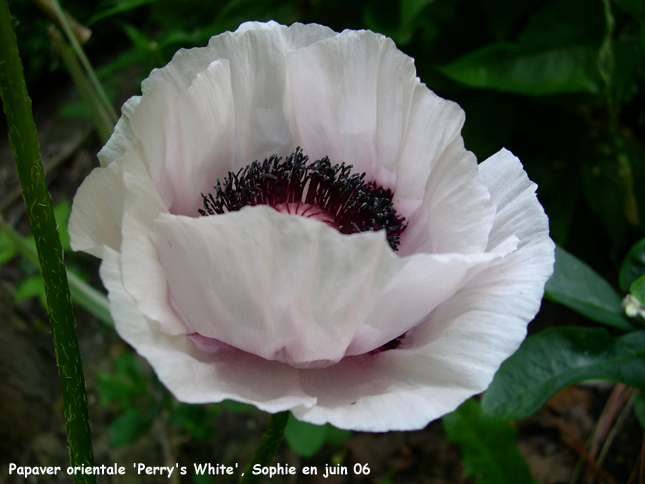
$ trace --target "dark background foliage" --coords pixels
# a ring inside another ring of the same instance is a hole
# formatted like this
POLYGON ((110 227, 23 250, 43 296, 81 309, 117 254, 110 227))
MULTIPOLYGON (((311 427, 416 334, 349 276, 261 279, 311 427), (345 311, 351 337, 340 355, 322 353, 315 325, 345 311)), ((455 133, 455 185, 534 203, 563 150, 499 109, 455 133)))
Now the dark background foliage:
MULTIPOLYGON (((548 215, 553 239, 604 277, 622 296, 627 287, 618 287, 620 264, 632 245, 645 236, 645 96, 645 2, 639 0, 268 0, 66 0, 61 5, 82 24, 92 28, 92 37, 84 47, 115 107, 135 93, 152 68, 164 66, 179 48, 205 45, 209 38, 249 20, 322 23, 336 30, 368 28, 392 37, 400 48, 415 59, 418 75, 433 91, 460 104, 467 114, 463 134, 466 145, 481 161, 505 146, 521 159, 531 179, 539 185, 538 195, 548 215)), ((218 458, 225 462, 242 461, 252 450, 264 417, 234 405, 192 407, 178 403, 162 389, 144 362, 134 357, 115 336, 87 313, 79 313, 90 391, 96 394, 93 426, 110 439, 97 445, 104 459, 126 458, 105 449, 133 449, 145 458, 169 459, 168 454, 185 463, 218 458), (164 451, 146 449, 151 439, 164 451)), ((455 448, 430 443, 443 435, 441 429, 431 425, 424 433, 391 436, 387 442, 380 437, 356 435, 350 438, 334 429, 296 428, 292 421, 287 435, 292 449, 281 456, 320 464, 370 459, 378 470, 379 449, 392 449, 384 467, 363 482, 457 482, 462 473, 455 448), (414 452, 439 459, 432 471, 414 452)), ((63 122, 75 134, 92 115, 73 90, 62 63, 54 52, 48 31, 51 21, 29 0, 12 0, 10 4, 30 92, 37 115, 63 122), (56 98, 54 111, 43 108, 56 98)), ((55 401, 55 389, 40 382, 41 372, 25 372, 43 392, 20 402, 26 410, 15 427, 17 433, 6 432, 3 452, 27 462, 42 462, 42 451, 14 445, 16 439, 44 428, 46 419, 36 401, 55 401)), ((100 145, 91 133, 85 135, 71 163, 58 172, 51 186, 55 201, 69 201, 82 177, 97 163, 94 155, 100 145)), ((18 285, 18 301, 42 293, 33 269, 21 261, 0 267, 2 278, 18 285)), ((591 323, 569 309, 546 302, 529 331, 565 324, 589 327, 591 323)), ((47 357, 46 327, 37 321, 44 317, 38 305, 22 302, 17 311, 37 331, 37 348, 25 341, 25 354, 35 351, 31 362, 47 357)), ((76 254, 69 258, 72 266, 97 286, 96 265, 91 258, 76 254)), ((627 453, 611 464, 619 482, 627 480, 636 460, 636 452, 627 453)), ((589 419, 598 419, 603 406, 594 401, 607 394, 595 391, 587 395, 589 419)), ((11 194, 10 160, 1 160, 2 196, 11 194)), ((445 423, 449 438, 459 442, 462 422, 457 413, 445 423)), ((24 212, 9 203, 0 205, 6 218, 24 225, 24 212)), ((534 438, 540 423, 519 424, 520 437, 534 438)), ((478 408, 464 407, 460 418, 478 418, 478 408)), ((574 471, 569 482, 588 477, 574 471)), ((625 437, 628 447, 634 443, 633 432, 625 437)), ((494 424, 477 420, 483 429, 494 424)), ((514 440, 510 426, 504 433, 514 440)), ((585 438, 592 431, 579 430, 585 438)))

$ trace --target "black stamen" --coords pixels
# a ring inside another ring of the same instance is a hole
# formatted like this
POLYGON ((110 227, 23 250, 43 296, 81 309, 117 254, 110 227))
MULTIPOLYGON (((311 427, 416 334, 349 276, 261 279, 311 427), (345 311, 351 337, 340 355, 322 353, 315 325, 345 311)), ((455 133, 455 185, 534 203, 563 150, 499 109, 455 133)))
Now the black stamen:
POLYGON ((352 165, 332 165, 327 156, 308 164, 308 158, 300 147, 285 159, 273 155, 262 163, 255 161, 236 173, 230 172, 222 181, 218 179, 213 194, 202 195, 204 208, 198 210, 201 215, 206 216, 240 210, 244 206, 266 205, 275 206, 287 203, 304 203, 314 206, 331 215, 335 225, 341 233, 349 234, 359 232, 385 230, 388 242, 393 250, 397 251, 401 234, 405 229, 404 218, 397 215, 392 203, 393 193, 378 186, 374 183, 364 181, 366 174, 351 174, 352 165))

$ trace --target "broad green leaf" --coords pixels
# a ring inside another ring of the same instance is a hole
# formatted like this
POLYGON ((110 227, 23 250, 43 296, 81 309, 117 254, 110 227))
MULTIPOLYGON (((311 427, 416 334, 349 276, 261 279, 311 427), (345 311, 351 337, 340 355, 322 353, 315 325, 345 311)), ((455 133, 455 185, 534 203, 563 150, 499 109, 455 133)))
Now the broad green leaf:
POLYGON ((631 332, 618 338, 611 337, 606 330, 601 328, 560 327, 546 330, 526 339, 517 352, 502 364, 482 401, 483 410, 491 416, 512 419, 527 417, 537 411, 559 390, 569 385, 588 379, 600 379, 611 380, 635 387, 645 386, 645 330, 631 332))
POLYGON ((530 484, 534 483, 527 464, 519 451, 516 441, 516 429, 507 421, 490 417, 484 414, 479 403, 472 399, 465 402, 454 412, 443 417, 442 422, 449 441, 458 445, 461 451, 464 468, 464 476, 469 477, 475 477, 475 484, 530 484))
POLYGON ((414 22, 418 17, 422 10, 428 5, 434 2, 436 0, 401 0, 400 6, 401 10, 401 23, 402 27, 406 28, 411 29, 414 22))
POLYGON ((621 297, 605 280, 584 263, 557 245, 556 250, 556 260, 553 274, 546 284, 545 291, 547 297, 566 306, 595 321, 614 327, 627 330, 635 328, 625 315, 621 305, 621 297))
POLYGON ((630 287, 630 292, 641 304, 645 305, 645 275, 644 275, 632 283, 630 287))
POLYGON ((143 410, 136 406, 127 408, 125 412, 114 419, 109 428, 109 435, 110 443, 113 448, 119 448, 130 443, 134 442, 143 436, 151 426, 159 412, 159 408, 155 407, 143 410))
POLYGON ((456 82, 475 88, 486 88, 527 95, 548 95, 581 92, 595 94, 600 93, 600 82, 596 66, 597 48, 587 45, 569 46, 544 50, 536 52, 527 52, 515 44, 500 42, 479 49, 466 55, 446 66, 437 68, 444 74, 456 82))
POLYGON ((5 232, 0 230, 0 265, 4 264, 10 260, 15 256, 16 252, 16 248, 14 244, 10 238, 5 232))
POLYGON ((351 431, 340 429, 328 424, 327 427, 327 431, 326 442, 334 446, 339 446, 343 444, 351 435, 351 431))
POLYGON ((342 444, 351 434, 349 431, 338 429, 328 424, 320 426, 300 421, 290 415, 285 431, 284 436, 288 444, 295 452, 304 457, 310 457, 316 454, 325 443, 329 443, 337 446, 342 444))
POLYGON ((627 292, 634 281, 644 275, 645 275, 645 237, 632 246, 622 263, 619 274, 619 284, 621 290, 627 292))
POLYGON ((288 444, 295 452, 304 457, 310 457, 316 454, 325 443, 327 432, 327 426, 319 426, 297 420, 291 414, 284 432, 284 437, 288 444))
POLYGON ((119 403, 124 408, 132 405, 135 400, 153 401, 154 397, 150 392, 148 388, 148 379, 145 374, 141 371, 137 357, 132 351, 124 351, 114 362, 114 372, 110 373, 100 370, 96 373, 97 381, 96 385, 99 392, 101 405, 107 405, 115 401, 119 403))

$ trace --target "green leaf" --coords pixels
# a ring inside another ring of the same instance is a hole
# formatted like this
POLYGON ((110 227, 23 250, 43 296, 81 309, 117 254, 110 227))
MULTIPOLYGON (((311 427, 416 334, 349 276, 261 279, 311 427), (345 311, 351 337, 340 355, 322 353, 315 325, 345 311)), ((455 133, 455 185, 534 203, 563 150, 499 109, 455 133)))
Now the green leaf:
POLYGON ((214 405, 200 405, 179 403, 170 410, 168 416, 168 422, 181 427, 195 439, 199 440, 203 440, 207 439, 216 433, 213 423, 214 417, 221 411, 221 407, 214 405))
POLYGON ((632 283, 630 287, 630 292, 641 304, 645 305, 645 275, 644 275, 632 283))
POLYGON ((566 306, 597 322, 621 329, 629 330, 634 328, 625 315, 621 305, 621 297, 605 280, 584 263, 560 247, 556 245, 556 260, 553 274, 546 284, 545 293, 548 298, 566 306))
POLYGON ((316 454, 325 443, 327 432, 327 426, 319 426, 297 420, 291 414, 284 432, 284 437, 288 444, 295 452, 304 457, 310 457, 316 454))
POLYGON ((516 441, 516 429, 507 421, 490 417, 484 414, 479 403, 472 399, 465 402, 454 412, 443 417, 442 422, 449 441, 458 445, 461 451, 464 467, 464 476, 469 477, 474 476, 476 484, 530 484, 534 483, 527 464, 519 451, 516 441))
POLYGON ((343 444, 351 435, 351 431, 339 429, 331 425, 327 424, 327 431, 326 442, 333 446, 339 446, 343 444))
POLYGON ((16 252, 16 248, 14 244, 10 238, 5 232, 0 230, 0 265, 1 265, 9 261, 15 256, 16 252))
POLYGON ((466 55, 446 66, 438 67, 439 71, 455 81, 468 86, 478 88, 486 88, 527 95, 548 95, 581 92, 595 94, 600 93, 600 82, 596 66, 597 48, 587 45, 569 46, 544 50, 536 52, 527 52, 515 44, 500 42, 479 49, 466 55))
POLYGON ((618 338, 611 337, 607 331, 601 328, 560 327, 546 330, 526 339, 517 352, 502 364, 482 401, 483 410, 491 416, 512 419, 528 417, 543 406, 553 395, 566 386, 588 379, 600 379, 611 380, 635 387, 645 386, 645 330, 635 331, 618 338))
POLYGON ((151 426, 160 410, 156 407, 150 408, 144 411, 136 407, 129 407, 125 412, 114 419, 109 428, 109 437, 111 446, 116 449, 128 444, 134 442, 143 436, 151 426))
POLYGON ((17 286, 14 298, 16 303, 19 303, 34 298, 38 298, 42 306, 46 309, 47 307, 45 291, 43 281, 39 273, 21 281, 17 286))
POLYGON ((104 371, 98 370, 96 373, 96 387, 100 397, 100 402, 101 406, 107 406, 113 401, 119 402, 123 407, 127 407, 140 393, 133 385, 131 381, 122 375, 113 375, 104 371))
POLYGON ((401 7, 401 25, 405 28, 412 29, 413 24, 420 14, 424 8, 436 0, 401 0, 400 9, 401 7))
POLYGON ((288 444, 295 452, 304 457, 311 457, 317 453, 326 442, 337 446, 342 444, 351 434, 349 431, 338 429, 328 424, 320 426, 300 421, 290 415, 285 431, 284 436, 288 444))
POLYGON ((103 406, 107 405, 114 401, 118 402, 123 408, 133 405, 134 401, 139 398, 149 401, 154 399, 148 388, 148 380, 141 370, 136 355, 131 351, 124 351, 114 362, 115 372, 109 373, 104 371, 98 370, 96 375, 97 379, 96 386, 100 396, 100 401, 103 406))
POLYGON ((644 275, 645 275, 645 237, 632 246, 622 263, 619 274, 619 284, 621 290, 627 292, 634 281, 644 275))

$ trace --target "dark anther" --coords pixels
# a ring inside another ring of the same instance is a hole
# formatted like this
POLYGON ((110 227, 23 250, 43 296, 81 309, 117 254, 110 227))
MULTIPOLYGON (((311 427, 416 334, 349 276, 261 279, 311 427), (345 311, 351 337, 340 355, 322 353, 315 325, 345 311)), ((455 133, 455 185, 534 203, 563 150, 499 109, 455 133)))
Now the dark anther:
POLYGON ((348 234, 359 232, 385 230, 388 242, 394 251, 398 249, 400 236, 405 229, 404 218, 397 215, 392 202, 393 194, 389 189, 385 190, 373 183, 364 181, 366 174, 351 174, 352 166, 344 163, 332 165, 327 156, 308 164, 308 158, 299 146, 295 152, 284 159, 274 155, 260 163, 256 161, 234 173, 230 172, 223 180, 218 180, 214 190, 215 196, 202 194, 204 208, 198 210, 201 215, 206 216, 240 210, 243 206, 268 205, 273 207, 286 203, 306 203, 317 207, 331 215, 335 225, 341 233, 348 234))

